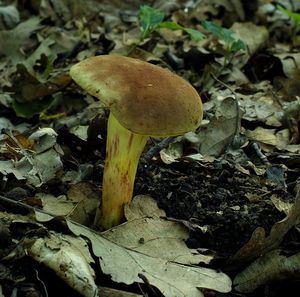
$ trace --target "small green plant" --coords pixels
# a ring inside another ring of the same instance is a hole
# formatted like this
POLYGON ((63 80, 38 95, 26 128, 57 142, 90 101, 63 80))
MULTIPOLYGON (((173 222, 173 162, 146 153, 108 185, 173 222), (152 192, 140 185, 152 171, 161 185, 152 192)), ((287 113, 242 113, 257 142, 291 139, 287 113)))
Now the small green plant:
POLYGON ((291 38, 293 45, 294 45, 297 33, 299 31, 300 25, 300 13, 296 13, 289 10, 279 5, 278 4, 276 8, 288 16, 294 23, 293 27, 292 28, 291 34, 291 38))
POLYGON ((205 38, 205 35, 200 32, 200 31, 189 28, 186 28, 175 22, 171 21, 163 21, 165 16, 163 12, 146 5, 142 5, 139 11, 139 20, 141 27, 142 31, 140 39, 142 41, 147 38, 156 30, 160 28, 165 28, 173 30, 181 30, 189 34, 192 40, 199 41, 205 38))
MULTIPOLYGON (((161 28, 165 28, 173 30, 181 30, 189 34, 192 40, 199 41, 207 37, 204 34, 197 30, 185 27, 175 22, 171 21, 163 21, 165 17, 163 12, 146 5, 142 5, 139 11, 139 22, 142 30, 140 40, 142 41, 147 38, 156 30, 161 28)), ((233 31, 229 29, 224 28, 212 22, 207 21, 203 21, 202 25, 205 30, 211 33, 221 40, 223 40, 227 47, 227 51, 231 53, 235 53, 240 50, 245 49, 246 47, 243 41, 239 39, 238 40, 233 37, 233 31)))
POLYGON ((298 25, 300 24, 300 13, 296 13, 289 10, 279 5, 278 4, 276 8, 284 13, 288 16, 298 25))
POLYGON ((237 39, 233 36, 234 32, 232 30, 224 28, 217 24, 212 22, 206 21, 202 21, 202 25, 205 30, 209 32, 220 40, 222 40, 225 44, 225 49, 223 65, 217 69, 215 73, 211 74, 212 77, 208 77, 206 81, 203 85, 203 89, 209 89, 213 85, 215 78, 218 78, 226 67, 231 63, 235 55, 238 51, 247 49, 245 44, 241 39, 237 39))
POLYGON ((211 33, 219 39, 224 41, 226 45, 227 49, 226 50, 231 53, 235 53, 240 50, 245 50, 246 48, 245 44, 242 40, 234 38, 233 36, 234 32, 232 30, 224 28, 217 24, 212 22, 206 21, 202 21, 202 25, 207 31, 211 33))
MULTIPOLYGON (((203 21, 201 24, 205 30, 224 42, 225 43, 224 64, 216 70, 214 74, 210 73, 209 74, 206 79, 203 79, 203 88, 208 89, 213 85, 215 78, 219 77, 222 72, 231 62, 235 55, 238 51, 247 49, 245 44, 242 40, 234 38, 234 33, 232 30, 224 28, 212 22, 207 21, 203 21)), ((189 34, 192 40, 199 41, 207 37, 205 35, 197 30, 183 27, 183 26, 175 22, 169 21, 164 21, 164 13, 149 6, 145 5, 141 7, 139 13, 139 21, 141 28, 141 33, 140 42, 147 38, 156 30, 161 28, 165 28, 173 30, 181 30, 189 34)))

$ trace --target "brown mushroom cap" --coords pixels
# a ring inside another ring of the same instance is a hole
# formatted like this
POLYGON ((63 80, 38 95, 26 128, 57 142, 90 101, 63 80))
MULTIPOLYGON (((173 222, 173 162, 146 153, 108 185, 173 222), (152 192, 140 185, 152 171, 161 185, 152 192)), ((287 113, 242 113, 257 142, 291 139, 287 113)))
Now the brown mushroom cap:
POLYGON ((104 105, 110 109, 113 114, 124 127, 133 132, 139 134, 162 137, 174 135, 179 135, 196 129, 202 120, 202 105, 201 100, 196 90, 185 80, 170 71, 143 61, 127 57, 114 55, 103 55, 89 58, 71 67, 70 74, 74 81, 89 93, 102 101, 104 105))

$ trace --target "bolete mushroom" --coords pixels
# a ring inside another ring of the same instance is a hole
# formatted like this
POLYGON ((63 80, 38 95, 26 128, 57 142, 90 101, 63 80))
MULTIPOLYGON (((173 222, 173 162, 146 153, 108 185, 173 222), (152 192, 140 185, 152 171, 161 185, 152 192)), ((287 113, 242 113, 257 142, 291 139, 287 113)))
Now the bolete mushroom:
POLYGON ((197 92, 187 81, 170 71, 146 62, 137 59, 115 55, 103 55, 89 58, 78 63, 71 67, 70 74, 74 81, 91 95, 97 97, 110 111, 108 122, 106 156, 103 176, 102 197, 102 203, 96 214, 95 223, 96 227, 105 230, 121 223, 124 219, 124 205, 130 203, 132 198, 135 177, 139 159, 149 137, 163 137, 180 135, 196 129, 202 120, 202 105, 201 100, 197 92))

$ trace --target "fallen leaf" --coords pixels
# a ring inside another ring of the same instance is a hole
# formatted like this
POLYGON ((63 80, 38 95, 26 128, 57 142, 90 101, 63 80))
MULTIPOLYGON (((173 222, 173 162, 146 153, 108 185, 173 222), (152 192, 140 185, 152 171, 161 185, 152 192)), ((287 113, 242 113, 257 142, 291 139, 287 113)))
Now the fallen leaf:
POLYGON ((135 282, 142 283, 145 281, 158 288, 165 297, 203 297, 200 288, 206 288, 224 293, 231 291, 231 282, 229 277, 222 272, 218 272, 212 269, 205 268, 174 263, 160 258, 155 258, 120 246, 103 237, 90 229, 75 224, 67 220, 68 227, 77 236, 82 235, 90 240, 94 254, 99 260, 102 272, 110 275, 112 280, 116 282, 121 282, 127 284, 131 284, 135 282))
POLYGON ((71 213, 69 214, 69 218, 76 222, 86 226, 92 226, 94 222, 95 212, 99 204, 100 200, 100 192, 98 188, 92 184, 87 182, 77 182, 79 183, 72 184, 69 189, 67 194, 68 200, 72 202, 74 206, 71 213))
POLYGON ((55 177, 57 172, 62 168, 62 162, 59 155, 53 148, 49 150, 44 152, 33 156, 28 155, 23 157, 18 161, 12 162, 7 161, 6 165, 11 169, 10 173, 12 173, 19 179, 26 179, 28 184, 33 185, 38 187, 55 177))
POLYGON ((20 16, 19 12, 15 6, 13 5, 10 5, 6 6, 1 6, 0 8, 0 29, 2 30, 6 28, 13 28, 20 20, 20 16), (4 24, 1 25, 1 22, 2 23, 4 24))
POLYGON ((285 255, 283 250, 276 249, 260 257, 252 263, 244 270, 237 275, 234 280, 234 287, 238 292, 245 293, 253 292, 257 288, 260 286, 280 281, 286 280, 299 280, 300 276, 300 253, 297 253, 291 256, 285 255))
POLYGON ((5 176, 9 174, 13 174, 17 180, 25 180, 26 178, 26 172, 23 171, 18 168, 16 168, 13 161, 11 160, 0 160, 0 172, 5 176))
POLYGON ((29 36, 35 31, 41 27, 40 23, 40 19, 37 17, 32 17, 27 20, 21 23, 12 30, 6 30, 0 31, 0 53, 8 57, 13 64, 17 64, 17 63, 25 58, 21 51, 21 47, 29 40, 29 36))
POLYGON ((141 195, 137 195, 139 196, 134 197, 131 204, 124 207, 124 211, 126 219, 129 221, 131 221, 145 217, 150 217, 154 218, 165 217, 166 215, 164 210, 158 208, 157 203, 154 199, 148 196, 141 195))
POLYGON ((120 246, 139 252, 152 257, 164 259, 174 263, 189 264, 209 263, 214 258, 210 255, 204 255, 200 253, 195 249, 189 249, 184 242, 189 238, 189 230, 182 224, 160 218, 160 216, 166 217, 165 212, 158 208, 156 201, 152 197, 140 195, 135 197, 130 205, 126 206, 125 215, 128 222, 115 228, 110 229, 101 235, 120 246))
MULTIPOLYGON (((47 216, 47 212, 53 216, 60 216, 65 217, 69 215, 72 211, 76 204, 72 203, 72 201, 69 201, 65 195, 55 196, 51 194, 41 193, 37 193, 35 196, 36 199, 40 199, 42 201, 43 209, 46 213, 42 213, 38 212, 36 213, 36 217, 37 221, 42 222, 46 222, 50 220, 48 214, 47 216)), ((53 219, 53 217, 50 218, 53 219)))
POLYGON ((170 143, 168 147, 160 151, 160 157, 162 161, 166 164, 170 164, 176 162, 178 162, 181 157, 182 157, 183 153, 183 146, 181 142, 176 142, 170 143))
POLYGON ((47 237, 36 239, 32 246, 27 249, 27 254, 33 258, 38 262, 43 264, 51 269, 63 280, 71 287, 81 294, 86 297, 94 297, 98 296, 98 289, 93 278, 95 277, 94 272, 90 265, 90 264, 94 262, 89 252, 89 250, 85 241, 79 237, 77 238, 73 236, 66 235, 53 232, 49 232, 49 236, 47 237))
POLYGON ((34 147, 34 151, 37 153, 40 153, 45 151, 49 149, 55 145, 56 143, 57 133, 51 128, 42 128, 32 133, 29 138, 30 139, 35 141, 34 147))
POLYGON ((274 96, 269 95, 264 92, 257 92, 256 94, 244 95, 239 95, 240 100, 239 102, 244 112, 243 115, 243 119, 250 121, 259 121, 273 127, 278 127, 282 126, 283 111, 281 106, 274 100, 274 96))
POLYGON ((220 105, 217 109, 214 116, 210 120, 209 124, 201 128, 198 134, 199 144, 199 152, 203 155, 208 155, 217 156, 221 154, 226 148, 232 140, 237 131, 239 123, 239 111, 238 104, 234 98, 229 97, 223 100, 220 105))
POLYGON ((293 206, 293 204, 285 201, 278 196, 279 195, 273 194, 270 198, 270 199, 276 208, 277 209, 281 212, 285 213, 287 215, 292 210, 293 206))
POLYGON ((268 129, 260 127, 258 127, 253 130, 247 130, 245 133, 248 138, 253 141, 259 143, 263 150, 268 151, 272 151, 275 147, 281 150, 288 146, 289 142, 289 133, 288 129, 285 129, 277 131, 276 129, 268 129))
POLYGON ((267 237, 265 230, 261 227, 256 228, 248 242, 233 255, 229 261, 229 263, 234 264, 234 265, 247 262, 252 260, 265 254, 278 246, 281 242, 289 230, 299 222, 300 214, 300 190, 296 195, 294 203, 291 208, 287 216, 282 220, 274 224, 271 229, 270 233, 267 237))

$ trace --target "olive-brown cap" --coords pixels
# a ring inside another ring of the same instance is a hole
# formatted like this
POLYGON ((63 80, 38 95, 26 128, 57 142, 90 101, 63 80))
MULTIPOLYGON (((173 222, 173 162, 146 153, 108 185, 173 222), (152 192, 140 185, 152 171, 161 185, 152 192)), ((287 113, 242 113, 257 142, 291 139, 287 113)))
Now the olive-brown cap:
POLYGON ((103 103, 113 114, 124 127, 133 132, 139 134, 161 137, 179 135, 196 129, 202 120, 202 105, 201 100, 196 90, 184 79, 168 70, 137 59, 115 55, 103 55, 89 58, 78 63, 71 67, 70 74, 75 82, 90 94, 100 99, 103 103))

